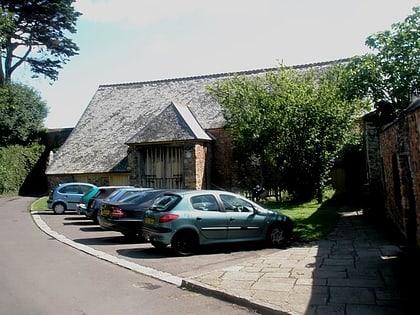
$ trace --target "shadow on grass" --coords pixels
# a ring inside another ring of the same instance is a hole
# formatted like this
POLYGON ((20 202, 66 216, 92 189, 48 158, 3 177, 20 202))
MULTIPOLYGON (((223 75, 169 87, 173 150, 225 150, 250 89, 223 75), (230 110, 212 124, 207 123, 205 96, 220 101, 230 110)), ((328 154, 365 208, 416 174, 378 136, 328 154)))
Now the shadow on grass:
POLYGON ((340 213, 356 211, 360 209, 360 205, 353 203, 347 198, 340 194, 334 194, 331 198, 320 204, 315 201, 307 202, 280 202, 282 203, 269 202, 263 203, 266 207, 283 213, 291 217, 294 223, 294 228, 292 242, 296 242, 307 243, 325 238, 336 227, 340 217, 340 213))

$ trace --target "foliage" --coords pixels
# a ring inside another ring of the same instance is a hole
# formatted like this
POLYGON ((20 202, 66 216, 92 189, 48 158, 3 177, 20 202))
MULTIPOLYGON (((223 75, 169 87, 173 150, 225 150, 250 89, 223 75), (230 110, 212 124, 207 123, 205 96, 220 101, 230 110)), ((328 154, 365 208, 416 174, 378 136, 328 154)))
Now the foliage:
POLYGON ((0 74, 0 86, 11 81, 12 73, 21 65, 25 63, 29 65, 35 79, 41 75, 53 81, 58 80, 58 70, 73 56, 78 54, 79 48, 70 38, 66 37, 67 33, 76 33, 76 21, 81 14, 74 9, 72 5, 75 0, 51 0, 47 1, 43 0, 32 1, 24 0, 0 0, 1 25, 0 27, 1 51, 0 74))
POLYGON ((394 119, 403 110, 408 106, 411 101, 412 95, 419 96, 420 90, 420 81, 419 77, 420 69, 420 7, 414 7, 413 14, 408 16, 403 22, 393 24, 390 30, 379 32, 368 37, 365 44, 374 52, 352 58, 347 67, 348 73, 347 77, 342 88, 350 97, 356 96, 369 98, 375 105, 380 123, 384 124, 394 119))
POLYGON ((250 164, 260 171, 259 184, 271 189, 285 189, 298 200, 310 200, 318 193, 318 199, 322 198, 322 190, 326 184, 334 159, 345 143, 354 142, 358 134, 355 122, 367 104, 357 99, 351 100, 344 99, 338 84, 342 76, 343 66, 336 65, 328 68, 303 72, 293 69, 280 68, 263 76, 240 76, 219 82, 215 88, 208 88, 218 99, 223 108, 228 128, 231 132, 234 143, 235 157, 242 166, 243 173, 241 177, 245 179, 256 174, 250 174, 250 164))
POLYGON ((26 86, 17 84, 8 84, 0 89, 0 146, 6 146, 10 144, 26 144, 36 139, 42 129, 43 121, 47 115, 47 109, 46 104, 35 90, 26 86))
POLYGON ((27 146, 13 145, 6 147, 0 147, 0 194, 17 193, 23 184, 27 176, 31 171, 45 149, 44 145, 35 144, 27 146))
POLYGON ((289 216, 294 221, 294 228, 293 237, 294 241, 307 242, 319 240, 325 237, 336 227, 339 217, 338 211, 342 210, 344 205, 342 199, 335 195, 329 198, 324 198, 323 203, 319 203, 315 200, 303 203, 289 202, 271 202, 264 204, 264 206, 289 216))

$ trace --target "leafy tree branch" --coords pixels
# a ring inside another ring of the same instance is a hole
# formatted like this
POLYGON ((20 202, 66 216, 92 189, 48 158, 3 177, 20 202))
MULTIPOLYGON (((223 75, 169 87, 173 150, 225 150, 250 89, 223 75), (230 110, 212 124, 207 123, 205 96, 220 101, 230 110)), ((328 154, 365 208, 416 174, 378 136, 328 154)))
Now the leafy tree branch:
POLYGON ((15 70, 25 63, 29 65, 35 79, 41 75, 53 81, 57 80, 59 72, 63 64, 67 63, 71 57, 78 54, 79 47, 66 35, 76 33, 76 22, 81 13, 75 11, 72 5, 75 0, 39 0, 35 1, 23 0, 14 0, 8 1, 0 0, 0 47, 1 51, 0 58, 0 86, 9 83, 15 70))

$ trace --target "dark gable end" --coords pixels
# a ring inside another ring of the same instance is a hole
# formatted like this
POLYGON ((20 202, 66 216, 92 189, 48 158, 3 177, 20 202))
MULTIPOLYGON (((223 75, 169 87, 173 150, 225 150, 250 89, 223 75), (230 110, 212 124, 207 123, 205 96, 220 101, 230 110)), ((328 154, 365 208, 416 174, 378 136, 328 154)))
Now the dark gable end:
POLYGON ((133 137, 127 141, 127 145, 134 144, 145 144, 164 142, 184 141, 193 140, 205 140, 210 141, 211 139, 201 127, 186 105, 178 104, 171 102, 160 114, 155 117, 133 137))

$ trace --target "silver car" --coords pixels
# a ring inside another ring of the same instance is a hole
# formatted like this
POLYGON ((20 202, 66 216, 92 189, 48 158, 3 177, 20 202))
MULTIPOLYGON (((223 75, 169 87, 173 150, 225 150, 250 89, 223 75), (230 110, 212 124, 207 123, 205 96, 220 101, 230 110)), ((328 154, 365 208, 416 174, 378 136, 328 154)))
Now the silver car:
POLYGON ((156 248, 163 248, 170 245, 176 254, 184 256, 194 254, 201 244, 208 244, 247 241, 266 241, 270 246, 282 247, 290 240, 293 228, 293 222, 289 217, 283 214, 269 210, 237 194, 224 191, 212 190, 192 190, 167 193, 157 198, 149 210, 145 212, 143 227, 143 234, 156 248))

